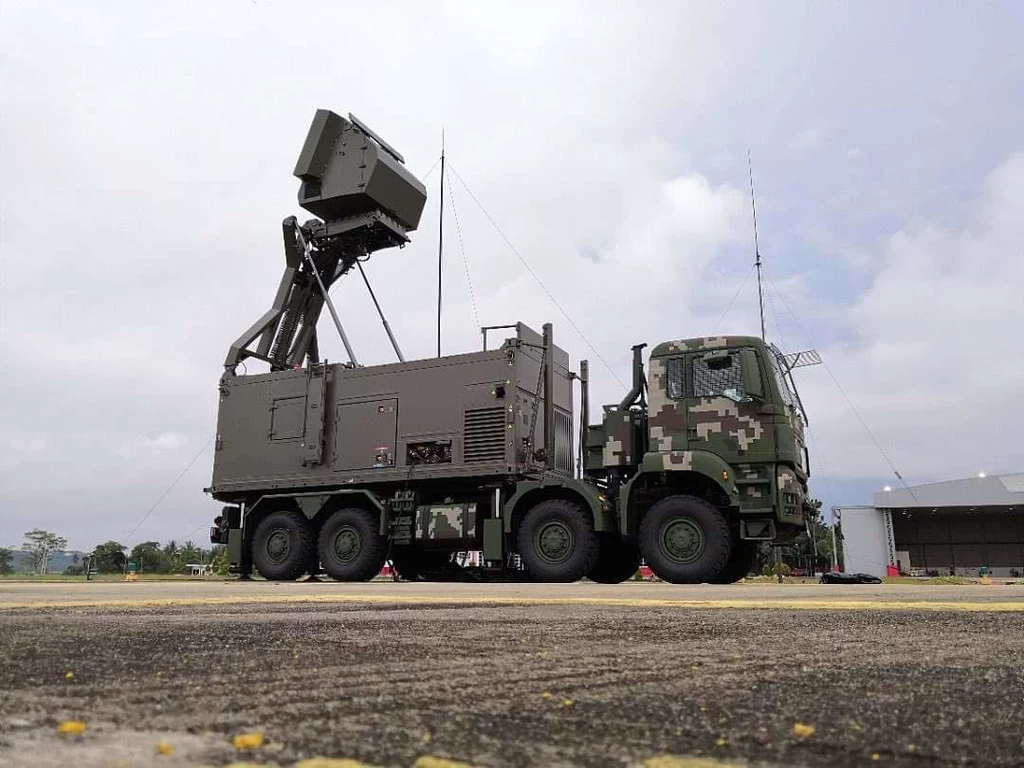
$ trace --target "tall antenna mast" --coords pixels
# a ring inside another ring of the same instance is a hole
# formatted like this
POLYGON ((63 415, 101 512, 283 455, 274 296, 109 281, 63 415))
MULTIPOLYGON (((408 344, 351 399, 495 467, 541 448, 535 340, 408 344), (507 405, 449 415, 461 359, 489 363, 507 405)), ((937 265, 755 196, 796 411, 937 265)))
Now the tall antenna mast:
POLYGON ((748 173, 750 182, 753 228, 755 251, 755 264, 757 272, 759 305, 760 322, 762 342, 766 339, 765 329, 763 295, 762 278, 762 262, 761 255, 759 251, 757 229, 755 198, 750 149, 748 147, 748 173))
POLYGON ((442 146, 440 162, 441 167, 440 194, 439 235, 438 260, 437 314, 437 356, 441 357, 441 324, 442 302, 442 266, 443 244, 443 223, 444 201, 445 163, 444 138, 444 131, 442 128, 442 146))

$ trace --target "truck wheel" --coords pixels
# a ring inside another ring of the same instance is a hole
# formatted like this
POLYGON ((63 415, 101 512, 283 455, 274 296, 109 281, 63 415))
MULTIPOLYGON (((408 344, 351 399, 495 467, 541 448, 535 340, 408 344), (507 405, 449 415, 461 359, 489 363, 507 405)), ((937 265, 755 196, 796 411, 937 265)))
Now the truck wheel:
POLYGON ((379 574, 385 562, 387 545, 386 539, 379 533, 377 517, 368 511, 356 508, 346 508, 333 512, 320 530, 318 550, 321 563, 328 576, 341 581, 369 581, 379 574))
POLYGON ((756 541, 736 541, 733 545, 732 554, 720 573, 712 579, 712 583, 721 584, 729 584, 734 583, 748 575, 756 559, 758 547, 756 541))
POLYGON ((259 523, 253 536, 252 551, 253 564, 259 573, 268 580, 294 580, 307 571, 315 551, 314 534, 307 519, 299 512, 282 510, 270 514, 259 523))
POLYGON ((598 555, 598 540, 589 517, 580 506, 570 501, 559 499, 553 499, 540 503, 527 512, 520 525, 517 534, 518 553, 525 568, 532 577, 542 582, 574 582, 584 577, 592 570, 598 555))
POLYGON ((699 583, 712 581, 724 568, 731 554, 732 539, 728 524, 723 515, 711 504, 703 499, 686 495, 676 495, 660 500, 648 511, 640 525, 639 537, 640 549, 645 561, 660 579, 673 583, 699 583))
POLYGON ((599 537, 599 550, 596 562, 592 570, 587 576, 591 581, 608 584, 620 583, 632 577, 638 569, 640 560, 639 551, 635 542, 623 538, 617 534, 611 533, 601 533, 599 537))

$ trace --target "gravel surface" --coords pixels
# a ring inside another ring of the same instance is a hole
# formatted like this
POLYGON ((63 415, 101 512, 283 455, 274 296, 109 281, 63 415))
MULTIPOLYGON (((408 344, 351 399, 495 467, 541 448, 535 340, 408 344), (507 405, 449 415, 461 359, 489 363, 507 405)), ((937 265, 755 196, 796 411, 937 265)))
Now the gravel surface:
POLYGON ((559 605, 498 605, 254 604, 202 606, 37 608, 0 611, 0 766, 222 765, 238 760, 286 766, 316 756, 356 759, 374 765, 410 766, 424 756, 446 757, 474 765, 639 765, 659 755, 701 757, 749 765, 1024 765, 1024 622, 1020 613, 925 610, 813 610, 600 606, 569 602, 559 605), (235 735, 262 733, 263 747, 235 749, 235 735), (68 719, 86 723, 82 736, 58 736, 57 727, 68 719), (156 757, 155 746, 165 740, 175 754, 156 757))

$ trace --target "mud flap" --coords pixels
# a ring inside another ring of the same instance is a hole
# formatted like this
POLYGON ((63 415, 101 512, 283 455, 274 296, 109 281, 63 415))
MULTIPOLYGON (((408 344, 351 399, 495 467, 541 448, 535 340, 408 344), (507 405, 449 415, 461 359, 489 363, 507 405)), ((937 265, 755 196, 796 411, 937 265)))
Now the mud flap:
POLYGON ((740 519, 740 538, 743 540, 761 540, 770 541, 776 538, 776 529, 774 520, 768 519, 740 519))

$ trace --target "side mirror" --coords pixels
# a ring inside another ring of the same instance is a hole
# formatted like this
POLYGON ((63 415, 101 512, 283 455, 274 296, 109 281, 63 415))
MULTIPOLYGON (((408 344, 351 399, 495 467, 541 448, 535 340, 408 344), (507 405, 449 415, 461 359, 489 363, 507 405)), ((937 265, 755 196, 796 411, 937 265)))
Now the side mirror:
POLYGON ((756 399, 763 399, 764 395, 760 373, 760 369, 756 354, 753 349, 744 349, 740 351, 741 361, 741 365, 742 381, 746 395, 756 399))

